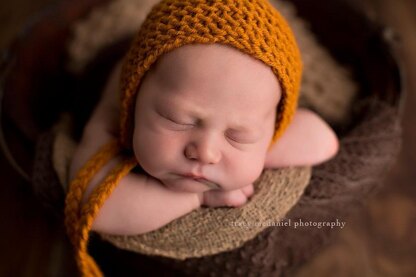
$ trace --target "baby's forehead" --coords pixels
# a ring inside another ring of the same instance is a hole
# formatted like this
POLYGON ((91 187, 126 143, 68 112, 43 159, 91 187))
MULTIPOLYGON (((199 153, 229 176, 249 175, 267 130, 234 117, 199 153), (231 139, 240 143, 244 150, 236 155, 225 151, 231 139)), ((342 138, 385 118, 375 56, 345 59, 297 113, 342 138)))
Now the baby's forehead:
POLYGON ((230 70, 242 72, 243 71, 253 73, 257 75, 267 72, 274 75, 270 67, 266 65, 262 62, 230 46, 216 43, 217 44, 189 44, 175 49, 161 56, 156 63, 156 70, 162 71, 159 73, 190 73, 194 72, 198 69, 202 69, 205 72, 224 74, 230 72, 223 72, 230 70))
POLYGON ((243 90, 248 94, 257 94, 261 97, 260 93, 266 93, 268 90, 276 99, 276 103, 280 99, 281 89, 277 78, 270 67, 258 60, 230 46, 218 44, 194 44, 180 47, 162 56, 152 68, 153 74, 157 76, 157 81, 172 87, 190 88, 194 89, 203 87, 215 90, 232 91, 236 89, 243 90))

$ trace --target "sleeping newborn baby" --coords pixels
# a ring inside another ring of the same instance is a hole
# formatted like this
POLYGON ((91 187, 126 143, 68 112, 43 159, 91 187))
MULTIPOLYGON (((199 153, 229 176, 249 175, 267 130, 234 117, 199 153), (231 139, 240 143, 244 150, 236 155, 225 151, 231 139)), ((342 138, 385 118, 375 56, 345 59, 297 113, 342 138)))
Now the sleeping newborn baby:
MULTIPOLYGON (((283 41, 285 47, 270 47, 263 56, 249 49, 250 40, 243 43, 229 37, 225 41, 211 40, 208 36, 198 33, 198 39, 177 42, 183 33, 169 33, 169 41, 161 43, 163 51, 147 45, 137 47, 146 37, 146 32, 163 29, 167 23, 154 15, 164 17, 169 12, 159 13, 155 8, 149 20, 165 23, 154 30, 149 22, 143 24, 145 30, 141 31, 124 61, 116 66, 104 90, 103 95, 86 127, 81 141, 72 161, 70 173, 72 179, 101 146, 117 138, 124 149, 131 149, 142 171, 128 173, 105 202, 93 223, 92 229, 103 233, 133 235, 155 230, 201 206, 218 207, 224 206, 237 207, 244 205, 254 192, 253 184, 265 168, 272 168, 319 164, 333 157, 338 149, 338 141, 333 131, 319 116, 305 109, 295 109, 300 79, 300 64, 299 53, 289 28, 274 10, 271 14, 277 21, 268 24, 278 25, 277 40, 283 41), (154 52, 143 55, 142 64, 132 58, 140 59, 143 48, 154 52), (282 60, 274 61, 268 53, 274 51, 280 51, 275 57, 282 60)), ((121 159, 119 155, 106 164, 90 182, 83 196, 83 203, 87 202, 89 196, 121 159)), ((173 10, 175 1, 162 1, 158 9, 173 10)), ((260 9, 274 9, 265 1, 258 1, 260 9)), ((187 2, 213 2, 209 1, 176 1, 177 5, 187 2)), ((269 45, 275 41, 267 37, 269 45)), ((220 23, 227 24, 219 18, 220 23)))

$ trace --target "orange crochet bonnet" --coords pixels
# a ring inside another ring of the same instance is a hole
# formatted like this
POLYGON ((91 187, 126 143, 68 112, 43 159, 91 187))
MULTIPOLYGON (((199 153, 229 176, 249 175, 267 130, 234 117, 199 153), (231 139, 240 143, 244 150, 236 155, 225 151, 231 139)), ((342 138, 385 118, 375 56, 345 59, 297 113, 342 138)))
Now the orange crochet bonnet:
POLYGON ((93 221, 102 205, 120 181, 137 163, 134 157, 125 157, 121 164, 112 170, 105 179, 91 194, 87 202, 81 207, 81 200, 86 188, 93 177, 108 161, 120 153, 121 149, 131 149, 135 101, 140 82, 146 72, 162 55, 184 45, 196 43, 203 44, 219 43, 233 47, 261 61, 272 69, 282 88, 282 96, 277 109, 275 132, 272 142, 276 141, 290 123, 296 109, 301 77, 302 67, 299 50, 290 27, 274 7, 266 0, 163 0, 151 10, 138 32, 124 60, 121 76, 121 107, 119 140, 106 145, 83 166, 69 186, 65 208, 65 221, 68 234, 75 248, 77 262, 80 270, 84 276, 102 276, 101 272, 91 256, 87 252, 89 234, 93 221))
POLYGON ((184 45, 196 43, 202 44, 218 43, 231 46, 261 61, 270 67, 278 79, 283 91, 277 114, 274 141, 279 137, 288 125, 296 109, 302 69, 300 53, 290 27, 274 7, 267 0, 185 0, 181 1, 169 0, 160 3, 153 8, 137 34, 125 59, 121 79, 121 109, 120 136, 122 145, 127 147, 131 146, 131 137, 134 114, 134 105, 140 81, 146 72, 159 57, 166 53, 184 45))

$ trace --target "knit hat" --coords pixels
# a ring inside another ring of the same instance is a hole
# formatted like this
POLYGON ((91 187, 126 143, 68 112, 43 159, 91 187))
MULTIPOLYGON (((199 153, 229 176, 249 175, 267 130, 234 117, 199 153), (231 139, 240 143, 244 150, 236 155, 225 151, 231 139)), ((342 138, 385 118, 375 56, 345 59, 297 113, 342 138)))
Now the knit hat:
POLYGON ((197 43, 202 44, 220 43, 233 47, 261 61, 270 67, 278 79, 282 89, 282 95, 278 108, 274 135, 272 140, 274 143, 287 127, 293 116, 296 108, 302 68, 299 50, 292 32, 287 23, 274 7, 266 0, 185 0, 179 1, 167 0, 161 2, 153 8, 138 33, 124 61, 121 77, 121 111, 120 134, 121 144, 126 147, 131 148, 134 116, 134 105, 140 82, 146 72, 162 55, 184 45, 197 43))
POLYGON ((278 79, 282 88, 282 96, 277 111, 275 130, 273 142, 282 134, 293 116, 296 108, 301 76, 301 65, 300 54, 293 35, 288 25, 282 17, 267 0, 163 0, 153 8, 142 25, 124 61, 121 77, 121 105, 119 141, 114 141, 102 147, 80 170, 70 185, 65 204, 65 222, 68 234, 75 248, 77 264, 84 276, 102 276, 101 272, 91 256, 87 252, 87 245, 92 224, 101 207, 122 178, 130 172, 137 164, 135 157, 123 157, 122 162, 111 171, 100 185, 95 188, 84 205, 81 205, 81 200, 89 183, 105 164, 120 153, 122 149, 131 148, 134 114, 134 105, 141 79, 154 63, 164 54, 184 45, 196 43, 219 43, 233 47, 261 61, 270 67, 278 79))

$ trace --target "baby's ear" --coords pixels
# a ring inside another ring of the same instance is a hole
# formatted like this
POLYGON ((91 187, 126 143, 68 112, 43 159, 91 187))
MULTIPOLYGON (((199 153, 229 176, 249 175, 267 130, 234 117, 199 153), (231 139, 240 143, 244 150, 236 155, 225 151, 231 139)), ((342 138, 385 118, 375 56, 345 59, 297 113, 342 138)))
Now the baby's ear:
POLYGON ((293 166, 315 165, 326 161, 335 156, 339 148, 339 142, 335 133, 327 123, 316 114, 309 110, 305 109, 297 109, 293 120, 281 137, 270 149, 266 158, 265 167, 270 168, 293 166))

